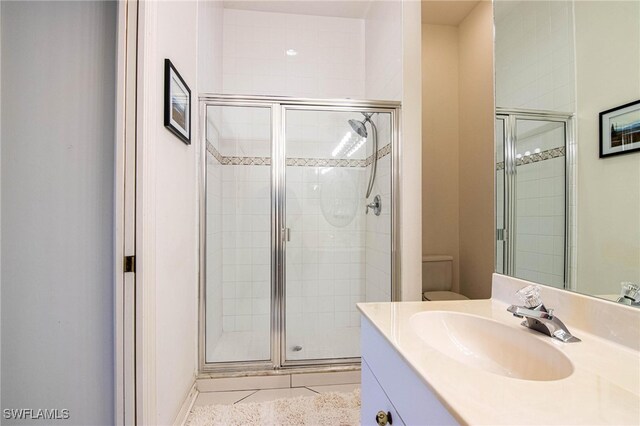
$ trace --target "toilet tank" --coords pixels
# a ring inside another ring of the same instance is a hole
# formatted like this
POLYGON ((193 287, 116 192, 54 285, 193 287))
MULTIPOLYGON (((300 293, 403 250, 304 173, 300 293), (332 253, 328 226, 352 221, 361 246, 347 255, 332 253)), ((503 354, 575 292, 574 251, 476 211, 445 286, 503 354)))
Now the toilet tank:
POLYGON ((423 292, 428 291, 450 291, 452 286, 452 269, 453 257, 448 255, 429 255, 427 256, 423 256, 422 269, 422 284, 423 292))

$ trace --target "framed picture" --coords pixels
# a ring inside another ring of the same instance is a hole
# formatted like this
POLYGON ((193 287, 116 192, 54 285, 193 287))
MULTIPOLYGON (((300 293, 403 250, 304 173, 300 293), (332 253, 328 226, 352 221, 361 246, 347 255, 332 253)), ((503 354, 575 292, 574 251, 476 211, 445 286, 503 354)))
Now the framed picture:
POLYGON ((169 59, 165 59, 164 106, 164 125, 179 138, 187 144, 190 145, 191 127, 191 93, 189 88, 169 59))
POLYGON ((600 158, 629 153, 640 150, 640 100, 599 113, 600 115, 600 148, 599 153, 600 158))

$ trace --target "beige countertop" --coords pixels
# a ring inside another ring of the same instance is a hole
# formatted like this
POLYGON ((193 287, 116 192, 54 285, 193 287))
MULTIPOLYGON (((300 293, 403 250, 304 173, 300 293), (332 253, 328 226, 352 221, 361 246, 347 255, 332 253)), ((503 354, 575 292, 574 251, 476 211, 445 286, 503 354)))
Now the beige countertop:
MULTIPOLYGON (((522 424, 587 425, 603 424, 614 425, 640 425, 640 352, 567 324, 568 329, 583 342, 565 343, 520 326, 521 320, 506 312, 507 304, 494 299, 483 300, 427 302, 361 303, 358 308, 434 393, 461 424, 501 424, 518 425, 522 424), (445 355, 426 344, 411 327, 409 317, 422 311, 455 311, 492 319, 554 346, 565 354, 573 363, 574 371, 568 378, 551 381, 530 381, 501 376, 459 362, 445 355)), ((558 309, 558 316, 562 319, 562 310, 558 309)))

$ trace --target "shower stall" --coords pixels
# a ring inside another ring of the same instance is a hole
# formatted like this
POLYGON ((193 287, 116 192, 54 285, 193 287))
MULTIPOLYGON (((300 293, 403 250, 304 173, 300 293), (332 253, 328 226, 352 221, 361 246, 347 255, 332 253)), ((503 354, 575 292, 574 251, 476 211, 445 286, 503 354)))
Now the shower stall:
POLYGON ((495 126, 496 242, 496 272, 561 288, 570 288, 571 261, 572 209, 575 191, 572 184, 573 161, 572 114, 546 111, 497 109, 495 126))
POLYGON ((200 304, 200 372, 268 370, 292 367, 328 368, 357 363, 360 355, 359 320, 356 303, 390 301, 395 299, 398 268, 396 245, 397 165, 399 148, 398 125, 400 106, 397 102, 298 99, 278 97, 244 97, 225 95, 205 95, 200 98, 201 129, 200 304))

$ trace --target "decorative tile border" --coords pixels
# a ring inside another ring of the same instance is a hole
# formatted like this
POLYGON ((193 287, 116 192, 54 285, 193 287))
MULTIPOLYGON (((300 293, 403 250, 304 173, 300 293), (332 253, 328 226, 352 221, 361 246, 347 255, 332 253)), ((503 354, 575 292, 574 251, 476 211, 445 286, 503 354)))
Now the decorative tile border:
MULTIPOLYGON (((539 153, 535 153, 516 159, 516 166, 531 164, 538 162, 561 157, 565 156, 565 147, 559 147, 543 151, 539 153)), ((503 170, 505 166, 503 161, 496 164, 496 170, 503 170)))
MULTIPOLYGON (((378 160, 382 158, 391 153, 391 148, 390 144, 388 144, 383 147, 379 149, 377 153, 378 159, 378 160)), ((366 159, 366 161, 365 165, 370 165, 373 161, 373 154, 366 159)))
POLYGON ((213 156, 221 165, 223 162, 223 157, 211 143, 207 141, 206 143, 206 147, 207 151, 208 152, 213 155, 213 156))
MULTIPOLYGON (((307 158, 286 158, 286 166, 321 167, 365 167, 373 163, 373 154, 365 159, 337 159, 307 158)), ((267 166, 271 165, 271 157, 240 157, 232 156, 228 157, 222 156, 216 148, 209 142, 207 142, 207 152, 211 154, 221 165, 263 165, 267 166)), ((377 152, 378 159, 385 157, 391 153, 391 145, 387 144, 377 152)))
POLYGON ((320 167, 366 167, 367 164, 365 159, 332 159, 310 158, 286 158, 286 166, 297 166, 320 167))

